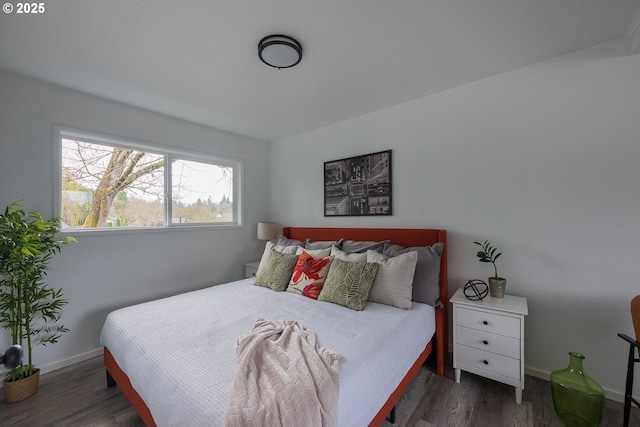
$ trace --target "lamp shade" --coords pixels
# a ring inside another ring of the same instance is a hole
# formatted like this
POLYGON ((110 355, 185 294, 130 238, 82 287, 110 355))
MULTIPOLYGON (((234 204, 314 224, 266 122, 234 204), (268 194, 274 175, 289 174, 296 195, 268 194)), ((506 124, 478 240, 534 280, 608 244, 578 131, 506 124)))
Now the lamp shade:
POLYGON ((259 222, 257 230, 257 240, 269 240, 277 238, 277 228, 275 223, 269 222, 259 222))

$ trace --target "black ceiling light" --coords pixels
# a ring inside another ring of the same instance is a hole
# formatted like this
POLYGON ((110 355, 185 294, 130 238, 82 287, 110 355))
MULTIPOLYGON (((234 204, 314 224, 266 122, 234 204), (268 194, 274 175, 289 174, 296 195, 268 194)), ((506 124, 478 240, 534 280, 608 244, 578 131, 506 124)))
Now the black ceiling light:
POLYGON ((295 66, 301 61, 302 55, 302 46, 298 41, 291 37, 283 35, 271 35, 261 39, 258 46, 259 50, 258 53, 261 60, 266 64, 272 67, 279 68, 289 68, 295 66))

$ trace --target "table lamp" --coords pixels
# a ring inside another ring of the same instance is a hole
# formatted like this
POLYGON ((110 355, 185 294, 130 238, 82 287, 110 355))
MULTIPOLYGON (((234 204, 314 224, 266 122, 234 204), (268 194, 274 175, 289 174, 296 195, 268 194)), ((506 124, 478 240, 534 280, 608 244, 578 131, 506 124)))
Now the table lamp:
POLYGON ((269 240, 277 238, 277 228, 275 223, 269 222, 259 222, 257 229, 257 240, 269 240))

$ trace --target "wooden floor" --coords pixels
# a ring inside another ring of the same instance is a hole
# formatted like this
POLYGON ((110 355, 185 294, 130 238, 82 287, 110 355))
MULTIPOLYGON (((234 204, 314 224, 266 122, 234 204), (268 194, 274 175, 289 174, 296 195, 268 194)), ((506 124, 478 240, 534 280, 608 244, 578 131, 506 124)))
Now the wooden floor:
MULTIPOLYGON (((515 404, 513 388, 463 372, 460 385, 455 383, 452 368, 448 368, 445 376, 439 377, 428 369, 427 375, 422 376, 418 395, 414 399, 415 405, 409 405, 403 421, 401 427, 501 427, 538 427, 547 426, 560 427, 564 425, 555 416, 548 382, 527 376, 522 405, 515 404)), ((90 427, 143 426, 142 422, 117 387, 107 388, 101 356, 42 376, 38 393, 25 401, 11 404, 4 403, 4 393, 0 391, 0 427, 19 427, 75 426, 90 427)), ((607 399, 602 427, 617 427, 622 425, 622 404, 607 399)), ((640 426, 640 410, 633 407, 631 426, 640 426)))

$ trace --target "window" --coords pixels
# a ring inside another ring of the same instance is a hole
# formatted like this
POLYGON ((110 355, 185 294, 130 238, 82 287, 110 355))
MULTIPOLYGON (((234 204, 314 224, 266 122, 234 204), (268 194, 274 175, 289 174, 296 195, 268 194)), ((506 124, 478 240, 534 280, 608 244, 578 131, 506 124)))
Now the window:
POLYGON ((241 162, 177 149, 132 141, 127 141, 87 132, 58 128, 60 161, 56 209, 62 219, 64 229, 84 229, 169 227, 199 225, 239 225, 239 181, 241 162))

